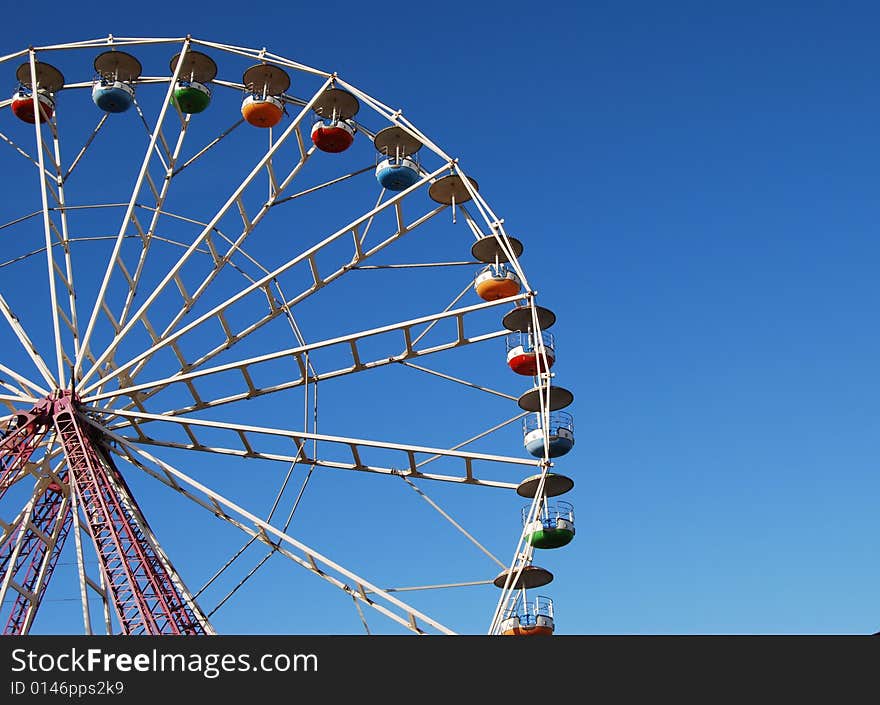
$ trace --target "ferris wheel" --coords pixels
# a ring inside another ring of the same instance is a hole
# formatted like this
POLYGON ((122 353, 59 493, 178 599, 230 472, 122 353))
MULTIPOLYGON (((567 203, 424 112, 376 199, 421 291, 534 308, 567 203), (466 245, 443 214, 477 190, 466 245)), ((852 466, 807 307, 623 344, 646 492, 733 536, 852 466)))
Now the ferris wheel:
POLYGON ((555 466, 573 447, 572 393, 556 383, 555 313, 540 304, 520 261, 525 248, 491 209, 476 180, 405 116, 339 77, 267 51, 187 38, 108 38, 25 49, 0 58, 0 70, 15 90, 0 106, 0 160, 7 185, 0 203, 0 342, 0 429, 0 621, 6 635, 58 630, 62 613, 88 634, 212 634, 232 609, 255 631, 298 632, 283 616, 348 608, 368 634, 390 627, 420 633, 552 634, 552 556, 575 537, 573 505, 561 499, 575 483, 555 466), (470 617, 435 595, 469 592, 470 617), (260 607, 275 623, 250 621, 260 607), (495 550, 479 536, 491 532, 495 550))

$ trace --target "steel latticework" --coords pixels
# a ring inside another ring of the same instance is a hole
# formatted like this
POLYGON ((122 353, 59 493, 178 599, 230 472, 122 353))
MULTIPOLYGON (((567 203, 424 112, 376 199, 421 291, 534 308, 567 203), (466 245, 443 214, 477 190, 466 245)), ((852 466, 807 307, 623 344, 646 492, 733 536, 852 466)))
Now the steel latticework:
POLYGON ((19 528, 0 548, 0 571, 6 575, 7 583, 16 593, 3 634, 20 634, 26 631, 34 619, 42 597, 45 592, 71 526, 72 520, 68 501, 63 495, 59 485, 53 483, 46 486, 28 509, 19 528))
POLYGON ((48 431, 50 422, 45 404, 41 404, 32 411, 13 415, 8 424, 0 443, 0 498, 25 470, 26 464, 48 431))
POLYGON ((95 440, 95 429, 79 419, 73 394, 61 391, 55 398, 45 399, 32 412, 19 416, 19 424, 8 433, 3 445, 11 450, 4 458, 4 472, 9 475, 23 472, 35 437, 50 424, 66 461, 65 468, 54 477, 38 476, 38 492, 14 531, 10 533, 0 548, 0 570, 5 575, 2 592, 14 591, 15 595, 4 631, 8 634, 22 634, 32 622, 72 524, 69 493, 75 493, 84 524, 93 541, 101 571, 123 634, 206 634, 212 629, 184 587, 154 538, 130 491, 108 455, 95 440))
POLYGON ((141 512, 123 480, 107 455, 99 452, 86 430, 77 419, 70 395, 56 402, 54 424, 70 469, 72 488, 76 493, 97 552, 124 634, 205 634, 207 620, 198 613, 191 596, 186 594, 158 545, 150 540, 149 530, 141 512))

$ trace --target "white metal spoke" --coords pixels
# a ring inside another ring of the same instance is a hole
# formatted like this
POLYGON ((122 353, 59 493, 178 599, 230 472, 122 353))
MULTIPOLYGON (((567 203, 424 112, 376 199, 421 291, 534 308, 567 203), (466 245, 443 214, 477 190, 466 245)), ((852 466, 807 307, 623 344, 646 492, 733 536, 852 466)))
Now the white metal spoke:
MULTIPOLYGON (((220 454, 239 457, 257 458, 288 463, 298 460, 302 464, 391 475, 396 475, 509 489, 514 489, 518 484, 499 480, 486 480, 475 477, 475 464, 485 464, 536 467, 540 461, 480 453, 450 450, 281 429, 129 411, 116 411, 115 415, 121 417, 126 423, 111 427, 118 430, 130 425, 137 437, 121 437, 130 442, 220 454), (288 438, 294 449, 306 447, 304 441, 314 441, 335 446, 351 460, 342 461, 311 458, 304 453, 260 452, 261 437, 288 438), (418 455, 439 455, 461 468, 463 472, 453 475, 423 473, 418 467, 418 455), (366 456, 376 449, 397 452, 401 461, 390 467, 370 464, 366 456), (159 439, 162 424, 173 424, 181 427, 190 439, 191 443, 178 443, 159 439), (224 432, 223 437, 233 441, 235 447, 214 447, 199 440, 200 429, 209 429, 213 438, 218 431, 224 432)), ((87 407, 88 412, 98 413, 102 410, 87 407)))
MULTIPOLYGON (((418 263, 407 263, 376 265, 361 265, 351 269, 361 271, 395 269, 412 269, 431 268, 448 267, 465 266, 472 267, 479 263, 471 261, 461 261, 459 262, 440 262, 418 263)), ((469 284, 468 290, 471 288, 469 284)))
MULTIPOLYGON (((57 381, 59 385, 63 384, 64 375, 63 360, 63 348, 61 338, 56 287, 55 271, 56 267, 52 251, 52 238, 50 224, 49 209, 43 146, 41 131, 41 121, 40 117, 43 113, 43 108, 39 101, 39 94, 35 88, 32 92, 33 111, 36 118, 34 124, 37 149, 38 168, 40 173, 40 185, 44 232, 46 251, 53 334, 54 334, 57 369, 57 381)), ((31 50, 29 57, 31 86, 37 87, 36 60, 35 53, 31 50)))
MULTIPOLYGON (((518 397, 486 387, 443 373, 418 365, 402 360, 398 360, 399 364, 418 371, 450 381, 512 401, 516 401, 518 397)), ((508 331, 503 331, 504 335, 508 331)))
MULTIPOLYGON (((68 303, 68 315, 59 305, 58 310, 59 316, 63 318, 72 336, 74 360, 79 354, 79 329, 73 268, 71 254, 66 202, 62 172, 61 150, 57 122, 57 115, 50 124, 53 146, 53 160, 52 164, 54 173, 55 187, 52 191, 57 207, 47 209, 45 216, 48 220, 59 242, 55 243, 63 249, 65 266, 63 273, 54 261, 54 257, 51 258, 56 275, 62 282, 67 293, 68 303), (61 226, 60 231, 50 217, 50 211, 57 211, 61 226)), ((62 349, 63 356, 66 363, 71 364, 72 361, 62 349)), ((60 385, 63 381, 63 373, 59 380, 60 385)))
POLYGON ((275 549, 279 553, 405 627, 417 633, 423 633, 423 629, 417 625, 419 621, 443 634, 454 634, 451 630, 305 545, 279 529, 253 515, 224 497, 192 479, 177 469, 111 432, 106 434, 123 445, 124 449, 112 448, 113 452, 121 455, 156 479, 174 489, 208 511, 251 536, 275 549), (136 459, 135 455, 158 467, 154 469, 136 459), (352 582, 361 589, 350 588, 352 582))
POLYGON ((29 161, 38 169, 40 168, 38 161, 10 138, 4 134, 0 132, 0 139, 7 144, 20 155, 29 161))
POLYGON ((294 388, 310 382, 317 382, 451 349, 498 338, 507 334, 507 330, 472 333, 468 333, 464 318, 496 307, 510 305, 522 300, 521 295, 504 299, 473 305, 378 328, 263 355, 210 368, 206 368, 120 389, 83 397, 86 402, 93 403, 107 398, 135 394, 142 401, 173 384, 191 384, 200 379, 230 372, 238 372, 244 387, 242 391, 211 402, 204 402, 197 408, 204 408, 222 403, 251 398, 294 388), (293 360, 300 371, 299 378, 285 381, 269 387, 257 388, 253 382, 255 370, 261 365, 286 358, 293 360), (344 368, 319 374, 307 369, 306 358, 315 351, 338 346, 351 352, 352 364, 344 368), (414 343, 412 331, 423 324, 453 319, 456 323, 454 333, 448 336, 444 342, 418 348, 414 343), (402 346, 373 361, 363 360, 358 346, 364 339, 389 333, 400 333, 402 346))
MULTIPOLYGON (((81 382, 85 383, 97 371, 99 367, 115 350, 134 325, 141 319, 152 304, 171 282, 175 281, 181 269, 196 249, 216 226, 234 204, 239 201, 243 193, 259 173, 265 168, 266 164, 283 144, 289 135, 295 130, 311 108, 308 104, 302 111, 246 177, 182 256, 155 288, 140 307, 117 333, 114 339, 92 367, 82 378, 81 382)), ((192 306, 198 296, 186 300, 180 318, 192 306)), ((249 228, 246 224, 244 234, 238 239, 242 241, 253 228, 253 222, 249 228)), ((313 98, 311 104, 315 101, 326 87, 326 83, 313 98)), ((197 294, 204 290, 205 283, 196 293, 197 294)), ((173 84, 169 89, 169 102, 173 84)))
POLYGON ((218 144, 234 130, 245 122, 242 118, 235 122, 232 126, 223 131, 218 137, 213 140, 178 167, 172 171, 172 177, 176 176, 200 158, 218 144))
POLYGON ((406 592, 453 588, 482 586, 492 584, 493 580, 482 580, 478 581, 473 581, 439 584, 412 586, 402 586, 385 588, 386 592, 406 592))
POLYGON ((36 398, 32 397, 26 397, 19 394, 10 395, 8 394, 0 394, 0 401, 9 403, 14 404, 19 404, 29 402, 36 402, 36 398))
POLYGON ((62 182, 66 182, 102 128, 111 114, 105 112, 100 119, 97 125, 87 139, 84 145, 73 160, 62 178, 62 182))
POLYGON ((501 568, 504 569, 505 565, 470 533, 435 502, 430 498, 414 483, 406 476, 401 478, 421 497, 445 519, 449 522, 482 552, 501 568))
MULTIPOLYGON (((523 412, 468 439, 451 447, 451 450, 458 450, 476 441, 486 437, 495 432, 527 416, 529 412, 523 412)), ((430 457, 425 460, 419 462, 416 466, 420 468, 441 458, 442 456, 436 455, 430 457)))
POLYGON ((18 387, 0 378, 0 387, 12 393, 13 397, 12 400, 23 400, 28 401, 34 398, 26 392, 28 391, 22 387, 18 387))
MULTIPOLYGON (((118 378, 111 375, 104 376, 105 381, 98 389, 98 393, 105 402, 105 408, 111 408, 118 397, 125 394, 120 388, 107 395, 101 394, 104 388, 111 385, 112 381, 123 382, 123 388, 127 390, 132 388, 134 378, 140 369, 136 366, 130 375, 121 372, 118 378)), ((295 336, 301 345, 306 345, 289 309, 282 306, 284 313, 289 320, 295 336)), ((240 246, 236 252, 247 261, 265 273, 270 272, 240 246)), ((225 264, 242 275, 244 279, 250 283, 257 281, 229 258, 225 264)), ((146 400, 161 390, 154 387, 150 393, 145 395, 139 395, 136 405, 146 400)), ((203 252, 213 257, 215 262, 221 261, 213 245, 211 250, 203 252)), ((188 369, 192 367, 189 363, 185 363, 176 347, 172 345, 182 365, 188 369)), ((286 299, 276 279, 273 283, 278 291, 282 301, 286 299)), ((218 229, 217 234, 229 244, 234 244, 218 229)), ((316 374, 311 364, 307 362, 306 366, 312 374, 316 374)), ((187 245, 182 243, 172 243, 186 249, 187 245)), ((199 399, 193 394, 194 402, 199 403, 199 399)), ((153 334, 154 341, 158 337, 153 334)), ((146 364, 146 358, 141 364, 146 364)), ((163 239, 155 236, 154 239, 163 239)), ((210 246, 210 240, 206 240, 210 246)), ((96 395, 90 398, 98 398, 96 395)), ((309 358, 306 353, 305 358, 309 358)))
MULTIPOLYGON (((242 210, 242 216, 245 220, 245 230, 241 237, 234 243, 221 261, 221 263, 229 260, 232 254, 237 251, 241 251, 240 243, 272 206, 277 205, 278 200, 271 200, 263 207, 253 220, 248 220, 242 210)), ((314 255, 322 249, 350 230, 354 234, 365 218, 361 218, 350 225, 348 229, 343 229, 315 247, 305 255, 309 262, 314 267, 314 255)), ((193 296, 192 302, 186 302, 186 306, 178 313, 168 326, 163 334, 163 338, 175 327, 182 317, 189 309, 194 301, 204 290, 216 274, 216 270, 210 274, 193 296)), ((277 284, 277 276, 301 262, 302 258, 290 261, 275 271, 270 272, 261 267, 267 276, 258 282, 253 282, 253 287, 264 289, 269 280, 277 284)), ((302 157, 300 161, 283 183, 281 189, 283 191, 302 166, 304 162, 314 151, 314 147, 307 151, 303 150, 300 138, 300 146, 302 157)), ((321 282, 316 276, 313 289, 317 290, 333 279, 335 277, 327 277, 321 282)), ((373 217, 383 209, 377 207, 369 215, 367 223, 371 222, 373 217)), ((290 300, 281 305, 281 310, 288 310, 295 300, 290 300)), ((400 199, 421 185, 417 184, 400 194, 400 199)), ((352 267, 347 262, 345 266, 334 274, 338 276, 352 267)), ((408 229, 412 229, 428 218, 424 218, 416 223, 410 225, 408 229)), ((362 252, 361 247, 356 247, 355 261, 362 252)), ((278 312, 273 310, 265 322, 274 318, 278 312)), ((230 300, 221 305, 225 309, 235 301, 230 300)), ((371 255, 380 248, 376 249, 363 257, 371 255)), ((132 373, 132 377, 136 376, 138 370, 132 373)), ((271 299, 271 295, 267 291, 267 295, 271 299)), ((311 287, 308 293, 312 293, 311 287)), ((385 244, 390 244, 390 240, 385 244)), ((241 292, 246 294, 251 292, 241 292)), ((203 360, 196 364, 201 364, 203 360)))
MULTIPOLYGON (((344 274, 353 266, 375 254, 439 213, 444 207, 435 208, 413 223, 397 230, 383 242, 366 251, 361 248, 357 235, 358 227, 375 213, 396 203, 414 190, 427 183, 428 176, 372 211, 345 226, 333 234, 227 299, 210 311, 175 332, 166 331, 158 342, 144 352, 118 367, 116 373, 125 371, 209 320, 216 319, 222 323, 222 314, 233 305, 251 294, 264 295, 271 301, 273 296, 265 290, 277 277, 295 266, 305 262, 313 264, 313 283, 280 307, 276 307, 260 320, 225 341, 221 346, 190 366, 202 364, 219 352, 274 319, 288 307, 293 306, 344 274), (315 255, 348 233, 353 236, 355 252, 351 260, 329 275, 320 276, 315 273, 315 255)), ((105 353, 106 357, 155 298, 176 272, 176 266, 125 326, 105 353)), ((83 394, 88 394, 104 382, 103 378, 82 390, 83 394)), ((84 383, 104 359, 100 358, 83 380, 84 383)))
POLYGON ((11 569, 20 555, 26 534, 26 528, 30 523, 37 502, 45 490, 45 484, 38 480, 30 497, 25 505, 11 522, 4 522, 4 531, 0 541, 0 546, 5 545, 15 535, 15 542, 8 559, 8 567, 0 585, 0 606, 7 601, 7 593, 11 587, 14 591, 23 592, 21 588, 13 581, 15 571, 11 569))
POLYGON ((18 382, 24 392, 23 396, 28 399, 32 395, 39 396, 45 396, 49 394, 48 390, 36 384, 19 374, 14 370, 0 363, 0 372, 8 376, 18 382))
POLYGON ((156 199, 156 205, 153 211, 152 218, 146 231, 143 235, 143 246, 129 288, 127 296, 118 319, 119 325, 124 324, 130 312, 130 308, 137 293, 152 240, 155 233, 159 218, 168 195, 173 175, 172 171, 181 151, 189 122, 189 115, 183 122, 178 138, 173 151, 169 157, 169 163, 166 167, 166 174, 159 193, 156 199))
MULTIPOLYGON (((160 109, 152 135, 139 172, 114 245, 87 327, 82 340, 82 349, 87 349, 98 315, 105 303, 105 298, 112 274, 119 263, 121 246, 147 173, 161 128, 172 100, 173 90, 183 65, 183 60, 190 43, 187 38, 183 43, 182 49, 165 97, 160 109)), ((83 357, 81 354, 77 359, 74 371, 75 379, 83 363, 83 357)), ((113 351, 104 353, 95 364, 95 368, 105 361, 113 351)))
POLYGON ((345 175, 328 181, 274 201, 273 206, 278 206, 342 182, 364 173, 375 169, 374 164, 369 166, 356 170, 345 175))
MULTIPOLYGON (((463 289, 456 296, 444 310, 444 312, 452 310, 465 295, 471 291, 472 286, 469 282, 468 285, 463 289)), ((417 344, 440 322, 436 320, 428 323, 423 331, 420 332, 413 342, 413 346, 417 344)))
MULTIPOLYGON (((233 266, 232 261, 233 254, 240 254, 250 261, 256 263, 254 259, 247 255, 242 246, 243 241, 276 202, 274 198, 287 188, 287 187, 297 175, 313 152, 315 148, 305 151, 302 147, 302 142, 298 127, 296 132, 300 147, 301 159, 290 172, 281 185, 277 187, 277 193, 270 193, 270 197, 253 219, 247 218, 240 199, 236 200, 244 222, 244 229, 237 241, 233 242, 226 238, 216 227, 212 228, 231 246, 222 257, 213 245, 210 239, 211 223, 198 223, 205 228, 205 241, 214 260, 215 266, 196 291, 190 295, 183 294, 180 278, 176 275, 175 280, 183 297, 183 306, 167 327, 161 338, 171 331, 195 303, 225 266, 233 266)), ((134 379, 151 356, 147 355, 128 377, 134 379)), ((190 369, 196 365, 185 362, 174 344, 171 345, 180 359, 183 368, 190 369)), ((221 312, 216 317, 225 329, 226 325, 221 312)), ((289 306, 283 304, 279 310, 289 313, 289 306)), ((268 320, 274 318, 278 311, 272 311, 268 320)), ((157 336, 150 330, 151 338, 156 342, 157 336)), ((261 270, 269 274, 267 269, 258 264, 261 270)), ((253 278, 246 277, 253 284, 253 278)), ((277 279, 273 280, 277 287, 277 279)))
MULTIPOLYGON (((164 338, 180 321, 213 282, 222 269, 229 263, 234 255, 243 252, 242 244, 274 205, 279 194, 284 191, 299 173, 313 153, 314 148, 304 153, 279 186, 275 189, 253 218, 248 218, 239 194, 235 201, 243 221, 243 229, 236 241, 232 242, 226 253, 221 256, 217 255, 211 245, 209 237, 211 231, 216 229, 216 225, 219 220, 216 216, 214 221, 205 225, 203 235, 214 256, 215 266, 191 295, 183 297, 183 306, 168 324, 160 337, 164 338)), ((282 141, 270 145, 266 164, 267 169, 271 161, 271 155, 282 141)), ((179 269, 190 255, 186 253, 175 267, 179 269)), ((229 209, 229 203, 221 211, 220 218, 229 209)))
MULTIPOLYGON (((153 154, 159 161, 166 176, 170 171, 171 167, 166 159, 170 157, 168 147, 160 124, 155 129, 157 140, 152 144, 153 154)), ((149 124, 135 97, 133 100, 133 105, 142 125, 144 126, 148 138, 152 138, 154 132, 150 128, 149 124)), ((146 172, 145 178, 155 196, 155 186, 148 172, 146 172)))

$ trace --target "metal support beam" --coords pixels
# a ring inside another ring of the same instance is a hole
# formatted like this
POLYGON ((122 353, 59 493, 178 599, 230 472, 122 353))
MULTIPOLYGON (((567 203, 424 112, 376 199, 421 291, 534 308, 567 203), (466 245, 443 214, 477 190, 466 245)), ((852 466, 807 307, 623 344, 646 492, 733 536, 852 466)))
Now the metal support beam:
POLYGON ((53 418, 54 428, 66 455, 73 487, 93 540, 112 597, 116 615, 124 634, 205 634, 214 631, 185 588, 156 541, 150 534, 142 515, 124 481, 107 456, 98 450, 92 433, 79 420, 70 394, 63 396, 55 402, 53 418))

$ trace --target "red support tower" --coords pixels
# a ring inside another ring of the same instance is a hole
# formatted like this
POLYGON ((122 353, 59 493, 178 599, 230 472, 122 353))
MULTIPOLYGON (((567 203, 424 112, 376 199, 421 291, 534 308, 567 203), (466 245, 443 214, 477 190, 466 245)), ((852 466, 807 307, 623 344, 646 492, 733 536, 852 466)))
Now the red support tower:
POLYGON ((50 427, 66 458, 66 467, 53 477, 41 476, 27 515, 0 546, 0 573, 3 577, 1 595, 13 587, 16 595, 4 633, 11 634, 27 633, 74 519, 68 495, 74 492, 83 523, 93 540, 101 570, 123 634, 210 634, 213 630, 156 542, 130 491, 91 427, 79 415, 74 394, 61 391, 38 403, 30 413, 17 415, 17 422, 0 442, 0 495, 23 474, 26 463, 50 427))

